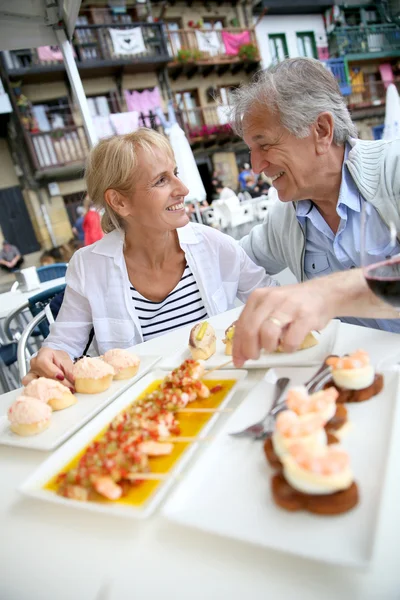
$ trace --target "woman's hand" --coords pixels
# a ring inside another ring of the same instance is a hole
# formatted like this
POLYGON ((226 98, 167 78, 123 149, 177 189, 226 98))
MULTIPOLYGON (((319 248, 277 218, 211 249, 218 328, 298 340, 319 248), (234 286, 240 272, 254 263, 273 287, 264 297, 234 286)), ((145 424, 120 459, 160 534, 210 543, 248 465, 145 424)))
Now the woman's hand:
POLYGON ((38 353, 37 356, 31 359, 30 370, 22 380, 24 386, 28 384, 31 381, 39 377, 46 377, 52 379, 56 379, 68 387, 73 391, 74 385, 74 380, 72 372, 73 363, 69 355, 64 351, 58 350, 54 350, 50 348, 41 348, 38 353))

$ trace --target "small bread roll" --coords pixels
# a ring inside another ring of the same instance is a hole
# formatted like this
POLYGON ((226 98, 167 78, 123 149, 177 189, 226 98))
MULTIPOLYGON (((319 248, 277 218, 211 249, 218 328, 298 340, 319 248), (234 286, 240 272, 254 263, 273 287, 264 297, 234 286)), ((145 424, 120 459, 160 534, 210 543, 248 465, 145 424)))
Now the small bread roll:
POLYGON ((84 357, 75 363, 73 369, 73 374, 75 382, 75 388, 78 393, 91 394, 100 393, 106 390, 110 387, 115 371, 113 367, 102 360, 98 358, 92 358, 84 357))
POLYGON ((21 436, 29 436, 39 434, 50 426, 52 411, 48 404, 36 398, 24 396, 20 396, 9 408, 7 414, 10 425, 10 429, 15 433, 21 436))
POLYGON ((69 407, 77 402, 76 398, 66 386, 57 381, 43 377, 39 377, 39 378, 30 382, 24 390, 24 395, 27 396, 36 398, 46 403, 54 410, 61 410, 69 407))
POLYGON ((102 357, 104 361, 113 367, 115 371, 114 380, 122 380, 132 378, 137 374, 140 364, 140 358, 136 355, 122 349, 110 349, 102 357))
POLYGON ((216 350, 216 336, 213 327, 206 321, 194 325, 190 333, 189 344, 189 349, 193 360, 206 360, 214 354, 216 350))

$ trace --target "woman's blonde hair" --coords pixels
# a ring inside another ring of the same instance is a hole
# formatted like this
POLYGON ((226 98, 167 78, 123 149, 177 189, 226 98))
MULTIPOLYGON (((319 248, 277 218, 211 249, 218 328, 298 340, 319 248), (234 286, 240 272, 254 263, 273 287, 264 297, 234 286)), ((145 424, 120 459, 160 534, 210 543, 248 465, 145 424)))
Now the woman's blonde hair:
POLYGON ((99 210, 103 209, 104 213, 101 222, 104 233, 123 228, 123 220, 108 204, 105 199, 105 193, 108 189, 112 189, 128 197, 134 191, 135 179, 139 165, 138 156, 138 150, 143 149, 150 155, 154 153, 154 149, 158 148, 174 160, 174 156, 172 148, 166 137, 151 129, 145 128, 140 128, 136 132, 124 135, 115 136, 100 141, 90 152, 86 163, 85 176, 88 194, 94 205, 99 210))

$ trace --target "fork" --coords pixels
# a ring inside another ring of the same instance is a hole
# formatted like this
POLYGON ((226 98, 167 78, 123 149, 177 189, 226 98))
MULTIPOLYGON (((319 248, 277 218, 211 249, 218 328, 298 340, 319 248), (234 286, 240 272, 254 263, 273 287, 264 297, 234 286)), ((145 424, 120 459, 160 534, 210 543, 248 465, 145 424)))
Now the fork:
MULTIPOLYGON (((262 420, 238 432, 230 433, 232 437, 250 437, 254 439, 265 439, 273 433, 276 415, 286 408, 284 393, 289 382, 289 378, 281 378, 276 383, 274 400, 270 409, 262 420)), ((330 379, 330 370, 325 361, 318 370, 304 385, 309 393, 314 392, 322 388, 325 383, 330 379)))
POLYGON ((260 435, 262 435, 265 429, 265 424, 267 420, 272 416, 273 419, 274 410, 280 405, 280 401, 283 396, 286 389, 289 383, 290 379, 288 378, 281 378, 277 380, 275 386, 274 395, 274 399, 271 407, 265 416, 261 420, 250 426, 241 431, 228 434, 234 437, 251 437, 256 439, 260 435))
MULTIPOLYGON (((303 385, 307 389, 308 393, 313 393, 322 389, 325 384, 331 379, 331 372, 329 367, 324 363, 309 381, 303 385)), ((278 405, 272 408, 265 422, 264 430, 259 434, 254 436, 254 439, 259 440, 265 440, 271 436, 275 429, 275 421, 278 413, 286 409, 286 402, 284 398, 284 401, 279 403, 278 405)))

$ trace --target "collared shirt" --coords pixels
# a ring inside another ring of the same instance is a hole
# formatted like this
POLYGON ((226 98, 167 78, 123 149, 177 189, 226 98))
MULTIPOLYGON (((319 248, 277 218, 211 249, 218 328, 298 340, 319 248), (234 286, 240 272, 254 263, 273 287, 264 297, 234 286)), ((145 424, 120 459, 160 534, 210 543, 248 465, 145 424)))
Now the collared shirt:
MULTIPOLYGON (((63 303, 55 322, 51 324, 50 333, 43 346, 65 351, 73 358, 81 356, 87 342, 90 330, 93 326, 98 350, 100 354, 112 348, 128 348, 142 342, 144 337, 140 319, 132 300, 129 279, 123 252, 124 234, 114 230, 97 243, 77 251, 70 261, 66 275, 67 286, 63 303)), ((243 301, 257 288, 278 285, 275 281, 265 273, 264 268, 255 265, 234 239, 210 227, 198 224, 190 223, 177 230, 180 245, 185 254, 187 263, 196 281, 207 315, 211 317, 234 307, 236 297, 243 301)))
POLYGON ((3 245, 3 249, 0 252, 0 259, 5 261, 10 262, 17 256, 20 255, 18 248, 10 244, 9 246, 8 244, 7 250, 3 245))
MULTIPOLYGON (((305 276, 309 279, 361 266, 360 244, 361 234, 361 211, 363 200, 345 164, 351 147, 347 143, 342 170, 342 178, 337 206, 337 213, 341 219, 336 234, 330 228, 315 205, 310 201, 301 201, 296 204, 296 216, 306 235, 306 242, 304 262, 305 276)), ((369 254, 375 257, 377 262, 400 252, 400 246, 392 247, 390 233, 386 225, 382 220, 374 207, 370 205, 369 223, 366 241, 366 246, 369 254)), ((396 332, 400 332, 400 320, 341 318, 343 322, 396 332)))

